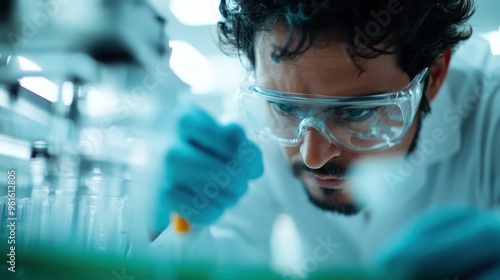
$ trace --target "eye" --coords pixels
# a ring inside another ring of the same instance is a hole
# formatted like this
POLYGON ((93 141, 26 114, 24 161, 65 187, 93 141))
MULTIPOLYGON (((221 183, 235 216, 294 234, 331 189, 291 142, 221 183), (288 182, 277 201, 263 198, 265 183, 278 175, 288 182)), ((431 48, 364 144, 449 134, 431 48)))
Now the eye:
POLYGON ((339 110, 340 117, 344 120, 347 120, 353 122, 362 122, 367 120, 373 116, 374 114, 378 109, 378 107, 373 107, 375 108, 346 108, 339 110))
POLYGON ((288 116, 292 114, 295 114, 300 111, 300 110, 299 106, 291 104, 282 103, 274 102, 270 102, 271 105, 274 111, 278 114, 284 116, 288 116))

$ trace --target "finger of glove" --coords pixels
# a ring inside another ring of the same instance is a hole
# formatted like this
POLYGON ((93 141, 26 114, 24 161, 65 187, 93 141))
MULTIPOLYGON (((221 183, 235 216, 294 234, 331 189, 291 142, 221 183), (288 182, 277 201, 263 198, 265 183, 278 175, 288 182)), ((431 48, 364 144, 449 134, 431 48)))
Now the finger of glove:
POLYGON ((188 186, 197 191, 200 192, 206 193, 206 195, 215 197, 219 194, 224 194, 228 196, 238 198, 247 192, 249 179, 247 175, 242 172, 232 177, 228 172, 222 171, 219 172, 214 172, 198 173, 191 176, 180 176, 171 181, 173 185, 173 188, 180 186, 188 186))
POLYGON ((219 206, 226 208, 234 206, 241 196, 242 195, 235 195, 215 185, 206 185, 204 188, 200 189, 187 186, 180 186, 165 193, 167 203, 171 205, 166 208, 174 208, 180 203, 182 203, 195 208, 199 211, 212 206, 212 202, 215 202, 219 206))
POLYGON ((205 191, 209 193, 218 192, 222 192, 228 195, 238 198, 246 192, 249 179, 248 172, 245 172, 243 167, 235 160, 225 164, 220 160, 212 156, 189 145, 176 145, 167 155, 166 174, 165 181, 166 189, 170 189, 182 186, 187 186, 201 192, 205 191))
POLYGON ((493 258, 500 254, 500 249, 493 246, 485 246, 485 240, 496 240, 500 238, 498 226, 494 222, 477 211, 467 208, 442 208, 424 215, 408 229, 399 234, 391 248, 377 261, 381 265, 392 270, 399 268, 398 270, 418 273, 424 271, 433 274, 433 276, 448 275, 455 273, 468 274, 487 263, 493 258))
POLYGON ((171 213, 167 207, 166 203, 161 200, 158 202, 160 202, 154 210, 154 216, 152 216, 152 221, 151 219, 150 224, 156 232, 162 232, 169 225, 170 221, 170 216, 169 218, 170 213, 171 213))
MULTIPOLYGON (((261 176, 263 172, 263 166, 262 153, 256 145, 247 140, 241 127, 235 124, 230 124, 223 128, 223 129, 228 136, 226 140, 231 147, 230 149, 235 151, 230 155, 226 154, 226 159, 222 159, 206 149, 191 143, 182 143, 178 145, 171 150, 171 162, 170 166, 174 168, 176 173, 178 169, 186 168, 188 173, 193 169, 201 169, 206 171, 195 174, 197 175, 210 173, 212 178, 217 174, 223 174, 223 177, 231 176, 238 180, 245 176, 249 179, 253 179, 261 176), (220 163, 226 164, 222 167, 220 163), (209 168, 206 168, 208 163, 209 168)), ((206 178, 198 178, 202 180, 206 178)))
POLYGON ((248 176, 249 179, 255 179, 261 176, 264 171, 263 158, 261 150, 259 149, 257 145, 247 140, 243 142, 238 146, 238 151, 236 160, 238 164, 248 176))
POLYGON ((180 139, 198 148, 214 155, 221 159, 231 159, 236 151, 238 141, 241 141, 242 137, 242 130, 226 129, 215 121, 216 120, 203 110, 193 107, 185 111, 185 112, 180 118, 178 124, 178 135, 180 139))
POLYGON ((187 187, 178 187, 180 188, 173 189, 167 193, 165 199, 169 208, 191 222, 198 224, 208 224, 212 223, 221 216, 225 208, 218 201, 210 200, 203 196, 201 196, 191 188, 187 187))
POLYGON ((210 197, 214 197, 221 193, 228 197, 237 198, 241 196, 247 191, 249 178, 240 166, 225 164, 209 155, 188 146, 185 146, 171 151, 167 158, 166 184, 165 191, 181 187, 187 187, 194 190, 191 192, 204 193, 210 197))
POLYGON ((470 279, 481 280, 496 280, 500 279, 500 264, 498 264, 481 273, 479 273, 479 275, 471 277, 470 279))
POLYGON ((168 188, 180 183, 190 186, 193 185, 198 185, 210 182, 210 178, 209 175, 217 170, 224 170, 227 164, 213 155, 199 149, 188 144, 180 144, 171 148, 168 152, 165 159, 166 163, 165 179, 168 188))
POLYGON ((439 237, 441 236, 443 231, 452 226, 463 215, 455 213, 450 217, 444 210, 439 216, 434 216, 427 213, 419 217, 405 228, 397 233, 395 237, 391 238, 389 246, 386 246, 382 252, 377 258, 380 263, 391 265, 401 260, 398 256, 408 258, 413 256, 416 257, 415 254, 421 255, 423 251, 416 248, 419 246, 429 249, 433 249, 435 247, 429 248, 423 243, 427 242, 428 235, 432 233, 439 237), (442 219, 446 220, 446 223, 439 222, 438 219, 442 219), (443 224, 448 225, 443 227, 443 224))

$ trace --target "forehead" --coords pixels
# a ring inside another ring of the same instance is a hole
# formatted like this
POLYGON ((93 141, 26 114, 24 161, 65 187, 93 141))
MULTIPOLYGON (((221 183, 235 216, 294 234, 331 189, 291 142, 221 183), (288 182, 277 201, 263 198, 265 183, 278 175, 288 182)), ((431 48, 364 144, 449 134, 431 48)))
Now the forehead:
POLYGON ((290 92, 338 96, 365 95, 371 93, 397 91, 406 85, 409 81, 409 77, 396 64, 395 55, 381 55, 372 59, 357 58, 355 63, 348 55, 347 46, 343 43, 333 41, 319 46, 314 46, 295 58, 281 61, 277 63, 270 57, 276 47, 285 45, 288 34, 285 28, 278 26, 272 30, 257 33, 255 44, 256 68, 256 81, 259 86, 275 90, 290 92), (356 63, 361 66, 364 72, 360 73, 356 63))

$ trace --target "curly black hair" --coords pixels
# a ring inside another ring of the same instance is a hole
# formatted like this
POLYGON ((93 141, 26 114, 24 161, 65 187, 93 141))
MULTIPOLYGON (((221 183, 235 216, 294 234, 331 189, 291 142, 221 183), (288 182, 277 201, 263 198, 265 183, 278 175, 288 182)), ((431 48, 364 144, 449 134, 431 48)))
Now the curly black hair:
MULTIPOLYGON (((314 46, 324 44, 324 40, 347 42, 349 54, 362 73, 363 69, 356 62, 356 58, 374 58, 382 54, 395 54, 399 67, 412 78, 423 69, 432 65, 443 52, 471 36, 473 30, 464 23, 472 16, 475 10, 473 0, 269 0, 221 0, 219 9, 223 18, 218 24, 219 42, 221 49, 227 53, 233 51, 248 58, 251 67, 255 68, 255 57, 254 48, 256 32, 269 31, 278 23, 285 23, 289 31, 288 42, 281 46, 276 46, 271 56, 277 62, 297 56, 314 46)), ((424 113, 429 111, 428 104, 424 104, 424 113)))
POLYGON ((246 56, 253 67, 255 66, 254 42, 256 33, 260 31, 269 31, 279 22, 285 23, 289 29, 289 41, 283 46, 276 46, 276 50, 271 55, 274 60, 278 61, 300 55, 314 45, 319 33, 328 35, 343 34, 331 40, 343 41, 348 44, 351 57, 373 58, 381 54, 395 54, 400 67, 411 77, 432 64, 441 53, 471 36, 472 28, 463 25, 474 13, 474 0, 304 0, 221 0, 219 9, 224 19, 218 23, 219 39, 220 45, 224 51, 234 50, 246 56), (292 34, 296 36, 292 42, 292 34))

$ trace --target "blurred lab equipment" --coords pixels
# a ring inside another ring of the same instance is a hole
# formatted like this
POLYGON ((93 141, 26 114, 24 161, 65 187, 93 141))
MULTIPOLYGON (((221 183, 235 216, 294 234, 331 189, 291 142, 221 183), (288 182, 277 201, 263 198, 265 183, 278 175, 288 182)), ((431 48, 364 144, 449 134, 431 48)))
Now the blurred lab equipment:
POLYGON ((147 243, 147 222, 148 202, 162 170, 161 157, 171 124, 170 111, 176 105, 177 93, 187 88, 169 69, 170 50, 165 32, 166 21, 147 0, 45 0, 41 1, 17 0, 0 3, 0 133, 0 248, 4 257, 14 232, 16 249, 29 252, 51 249, 96 253, 122 258, 133 251, 134 241, 147 243), (16 223, 15 231, 9 231, 7 223, 16 223), (11 171, 16 174, 12 179, 6 175, 11 171))

